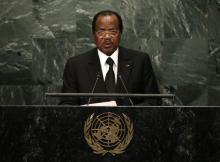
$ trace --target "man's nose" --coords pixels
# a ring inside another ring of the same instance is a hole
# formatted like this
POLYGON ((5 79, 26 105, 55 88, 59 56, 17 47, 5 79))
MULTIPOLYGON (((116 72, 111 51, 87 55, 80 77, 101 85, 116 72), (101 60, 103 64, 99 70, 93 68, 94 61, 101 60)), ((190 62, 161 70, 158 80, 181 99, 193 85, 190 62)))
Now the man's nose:
POLYGON ((103 38, 112 38, 112 36, 109 32, 105 32, 103 36, 103 38))

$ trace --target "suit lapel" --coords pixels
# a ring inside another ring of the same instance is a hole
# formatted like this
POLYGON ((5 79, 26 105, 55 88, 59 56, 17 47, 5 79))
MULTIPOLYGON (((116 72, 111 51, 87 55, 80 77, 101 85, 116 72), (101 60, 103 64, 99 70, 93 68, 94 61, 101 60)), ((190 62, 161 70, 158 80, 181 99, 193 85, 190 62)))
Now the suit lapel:
MULTIPOLYGON (((100 61, 98 55, 97 50, 95 47, 91 52, 91 54, 87 65, 87 69, 89 77, 91 80, 91 86, 94 86, 95 81, 96 81, 98 73, 100 76, 94 92, 99 93, 103 93, 107 92, 105 85, 105 84, 102 73, 100 61)), ((129 56, 129 54, 126 54, 125 50, 123 48, 119 47, 118 66, 118 75, 122 75, 121 76, 126 87, 128 88, 128 86, 127 86, 131 70, 133 65, 133 61, 132 60, 129 56)), ((125 93, 125 90, 122 84, 122 82, 120 78, 117 78, 116 92, 119 93, 125 93)), ((90 89, 89 91, 91 91, 90 89)))
POLYGON ((129 87, 127 86, 129 78, 133 63, 132 59, 130 58, 128 54, 126 54, 124 50, 122 49, 124 48, 119 48, 118 66, 118 75, 122 75, 121 76, 123 80, 123 81, 120 78, 117 78, 117 84, 116 88, 118 93, 125 93, 125 90, 122 84, 122 82, 124 82, 124 83, 127 89, 129 87))
POLYGON ((105 84, 103 78, 100 62, 97 51, 96 47, 92 52, 89 59, 87 66, 87 69, 89 77, 91 81, 91 86, 93 87, 96 80, 98 76, 99 75, 100 75, 99 79, 96 85, 94 92, 99 93, 107 92, 106 89, 105 84))

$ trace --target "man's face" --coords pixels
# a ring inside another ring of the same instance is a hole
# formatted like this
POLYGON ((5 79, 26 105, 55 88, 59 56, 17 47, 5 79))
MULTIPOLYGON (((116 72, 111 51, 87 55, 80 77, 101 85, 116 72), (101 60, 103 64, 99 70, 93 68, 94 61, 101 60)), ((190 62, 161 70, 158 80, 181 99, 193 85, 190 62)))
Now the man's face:
POLYGON ((98 49, 104 53, 110 56, 118 47, 120 42, 121 34, 119 30, 119 25, 117 17, 114 15, 108 15, 106 16, 99 16, 97 19, 95 29, 94 37, 95 39, 95 43, 98 49))

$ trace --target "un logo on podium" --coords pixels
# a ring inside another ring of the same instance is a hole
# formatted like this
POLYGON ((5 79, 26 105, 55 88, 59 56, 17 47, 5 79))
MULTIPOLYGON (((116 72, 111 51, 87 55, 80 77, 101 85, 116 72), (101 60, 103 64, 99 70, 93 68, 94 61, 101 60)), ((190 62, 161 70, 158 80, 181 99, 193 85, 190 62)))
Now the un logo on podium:
POLYGON ((113 154, 111 155, 115 156, 116 154, 120 154, 124 152, 133 137, 133 124, 128 116, 124 114, 120 115, 110 112, 106 112, 95 116, 94 112, 90 117, 88 117, 84 124, 84 136, 89 146, 93 149, 93 153, 97 154, 104 155, 107 153, 113 154))

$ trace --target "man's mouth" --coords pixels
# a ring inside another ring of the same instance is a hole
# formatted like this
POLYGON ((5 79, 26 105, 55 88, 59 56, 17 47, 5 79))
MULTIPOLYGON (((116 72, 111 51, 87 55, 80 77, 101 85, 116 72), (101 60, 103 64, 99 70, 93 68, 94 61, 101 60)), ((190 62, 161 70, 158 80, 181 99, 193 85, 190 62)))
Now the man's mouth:
POLYGON ((112 43, 110 42, 104 42, 104 47, 108 48, 112 46, 112 43))

